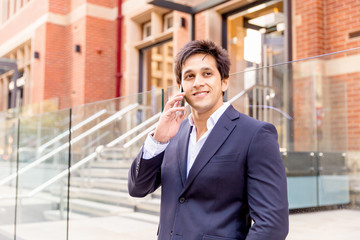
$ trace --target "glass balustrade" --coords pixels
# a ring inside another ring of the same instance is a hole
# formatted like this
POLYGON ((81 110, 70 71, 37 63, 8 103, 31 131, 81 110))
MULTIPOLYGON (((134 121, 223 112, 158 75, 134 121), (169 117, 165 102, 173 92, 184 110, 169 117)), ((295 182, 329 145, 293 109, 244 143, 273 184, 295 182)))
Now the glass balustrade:
MULTIPOLYGON (((1 118, 0 157, 0 239, 13 239, 16 231, 16 239, 156 239, 160 199, 159 190, 143 199, 131 198, 127 192, 127 174, 133 159, 139 152, 148 133, 154 130, 165 102, 180 90, 177 85, 164 90, 157 90, 84 105, 65 110, 11 119, 1 118)), ((286 168, 290 214, 290 230, 288 239, 336 239, 331 237, 360 232, 357 228, 328 228, 329 231, 309 230, 313 225, 330 226, 336 220, 360 217, 360 137, 359 110, 360 82, 360 50, 351 50, 342 52, 268 67, 246 69, 230 75, 229 88, 224 97, 239 111, 259 120, 273 123, 277 130, 280 152, 286 168), (337 218, 328 218, 329 214, 337 218)))
POLYGON ((50 239, 55 235, 57 239, 65 239, 67 231, 68 187, 68 173, 70 148, 69 143, 70 136, 69 131, 71 121, 69 108, 61 111, 52 112, 31 116, 19 118, 18 172, 18 181, 16 223, 16 235, 18 239, 50 239), (42 231, 47 228, 52 229, 52 231, 42 231))
POLYGON ((14 118, 7 118, 5 117, 1 119, 0 130, 0 239, 14 239, 14 229, 16 209, 16 189, 17 185, 16 178, 10 178, 16 173, 17 169, 17 154, 18 132, 18 119, 14 118))
MULTIPOLYGON (((134 199, 129 196, 127 190, 127 182, 128 170, 133 160, 138 153, 148 133, 153 130, 161 114, 163 94, 161 89, 115 99, 85 105, 73 108, 72 114, 73 118, 73 126, 96 114, 100 115, 93 121, 80 128, 72 134, 71 157, 71 164, 73 169, 70 180, 71 185, 70 190, 69 239, 115 239, 124 234, 129 234, 128 239, 136 239, 136 227, 131 229, 132 233, 127 233, 130 229, 126 225, 133 221, 132 218, 142 219, 147 214, 134 212, 135 208, 139 212, 149 211, 158 212, 159 205, 156 193, 144 200, 134 199), (84 225, 78 224, 80 219, 96 229, 84 232, 84 225)), ((156 219, 153 224, 155 231, 149 235, 156 235, 156 219)))

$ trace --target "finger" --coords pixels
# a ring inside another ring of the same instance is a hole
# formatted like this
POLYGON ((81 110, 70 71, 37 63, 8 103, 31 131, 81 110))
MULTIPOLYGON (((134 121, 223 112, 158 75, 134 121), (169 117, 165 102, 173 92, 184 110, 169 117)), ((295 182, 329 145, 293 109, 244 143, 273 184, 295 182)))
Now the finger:
POLYGON ((172 98, 180 96, 184 96, 186 94, 184 92, 180 92, 176 94, 175 94, 172 98))
POLYGON ((168 115, 170 115, 175 113, 179 111, 184 112, 185 110, 185 108, 183 107, 174 107, 169 109, 166 111, 167 116, 168 115))
POLYGON ((179 113, 181 113, 177 115, 177 119, 176 119, 179 123, 183 121, 187 113, 187 112, 184 108, 184 111, 180 111, 179 113))
POLYGON ((165 111, 171 108, 173 108, 176 102, 181 101, 184 97, 184 93, 180 93, 182 94, 179 94, 175 96, 167 102, 164 109, 165 111))

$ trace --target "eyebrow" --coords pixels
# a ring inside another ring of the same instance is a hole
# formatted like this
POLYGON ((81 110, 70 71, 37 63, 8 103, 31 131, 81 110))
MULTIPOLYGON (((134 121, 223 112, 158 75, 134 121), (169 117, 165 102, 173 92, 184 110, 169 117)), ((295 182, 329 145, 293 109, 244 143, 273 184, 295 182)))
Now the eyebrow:
MULTIPOLYGON (((201 71, 209 71, 207 70, 213 71, 213 69, 208 67, 204 67, 199 70, 201 71)), ((188 73, 194 71, 191 69, 186 70, 183 74, 184 75, 188 73)))

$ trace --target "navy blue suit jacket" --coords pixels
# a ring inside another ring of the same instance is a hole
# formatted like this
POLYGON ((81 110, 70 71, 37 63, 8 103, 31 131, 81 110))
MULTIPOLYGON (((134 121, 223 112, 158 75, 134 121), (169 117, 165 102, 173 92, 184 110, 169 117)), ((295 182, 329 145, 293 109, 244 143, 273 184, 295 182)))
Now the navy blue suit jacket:
POLYGON ((161 187, 161 207, 158 240, 238 240, 242 239, 253 240, 284 240, 288 232, 288 205, 285 169, 279 151, 276 128, 269 123, 258 121, 246 115, 240 113, 230 106, 220 118, 212 130, 196 159, 186 179, 187 150, 191 128, 187 119, 183 121, 177 134, 170 142, 165 151, 154 158, 146 160, 142 159, 142 149, 134 161, 129 172, 129 181, 128 186, 130 195, 134 197, 143 197, 161 187), (251 227, 251 220, 255 221, 251 227))

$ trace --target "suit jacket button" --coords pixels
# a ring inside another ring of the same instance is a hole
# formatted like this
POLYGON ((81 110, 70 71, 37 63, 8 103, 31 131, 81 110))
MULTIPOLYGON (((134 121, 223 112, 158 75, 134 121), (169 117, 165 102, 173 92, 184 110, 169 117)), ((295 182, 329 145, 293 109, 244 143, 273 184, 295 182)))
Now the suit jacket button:
POLYGON ((183 197, 182 196, 179 200, 179 203, 184 203, 185 202, 185 198, 183 197))

